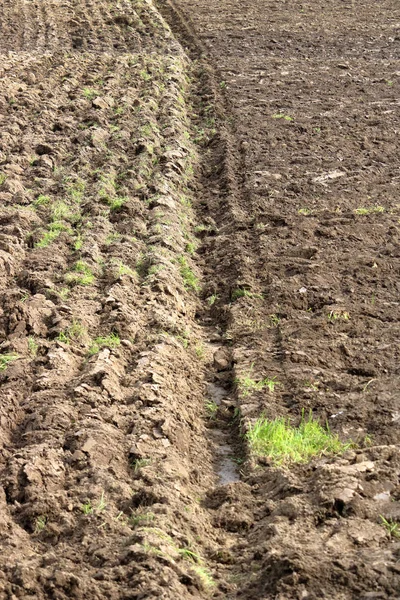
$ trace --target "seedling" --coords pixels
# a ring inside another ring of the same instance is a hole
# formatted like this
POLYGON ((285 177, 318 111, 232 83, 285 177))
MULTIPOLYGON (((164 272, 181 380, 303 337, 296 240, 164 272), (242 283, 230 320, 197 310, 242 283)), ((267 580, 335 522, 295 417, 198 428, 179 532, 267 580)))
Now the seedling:
POLYGON ((87 500, 87 502, 81 506, 81 508, 82 512, 86 515, 92 514, 93 512, 93 508, 90 500, 87 500))
POLYGON ((197 357, 202 360, 204 359, 206 355, 206 351, 204 345, 201 343, 195 347, 195 352, 197 357))
POLYGON ((28 340, 28 349, 31 356, 32 357, 36 357, 38 348, 38 344, 35 339, 34 337, 29 337, 28 340))
POLYGON ((85 98, 89 100, 93 100, 98 94, 99 93, 95 90, 90 88, 84 88, 82 93, 85 98))
POLYGON ((132 466, 135 473, 137 473, 140 469, 145 467, 151 464, 151 459, 147 459, 143 458, 144 459, 137 459, 134 461, 133 461, 131 466, 132 466))
POLYGON ((37 534, 41 532, 45 528, 47 520, 46 516, 40 515, 42 516, 38 516, 36 520, 34 533, 37 534))
POLYGON ((243 297, 247 297, 262 298, 262 296, 263 295, 254 293, 246 289, 240 288, 236 288, 231 294, 231 300, 234 301, 238 299, 243 297))
POLYGON ((275 377, 271 378, 265 378, 258 381, 254 380, 251 376, 254 364, 252 364, 250 370, 249 374, 242 377, 236 378, 235 383, 237 384, 239 391, 243 397, 249 396, 252 392, 256 392, 261 391, 266 388, 272 393, 274 392, 276 386, 279 386, 280 384, 275 377))
POLYGON ((382 206, 373 206, 369 207, 360 207, 354 210, 355 213, 359 215, 363 215, 376 214, 383 213, 386 209, 382 206))
POLYGON ((292 121, 293 121, 293 117, 291 117, 288 115, 282 113, 278 113, 271 116, 275 119, 282 119, 289 122, 292 121))
POLYGON ((88 351, 89 355, 91 356, 99 352, 102 348, 106 347, 110 349, 114 349, 120 345, 120 339, 118 335, 113 333, 108 336, 102 337, 101 336, 94 339, 88 351))
POLYGON ((213 306, 215 304, 219 297, 215 293, 207 298, 207 303, 208 301, 209 306, 213 306))
POLYGON ((49 196, 43 195, 39 195, 37 199, 33 202, 33 204, 35 207, 39 206, 43 206, 47 205, 51 202, 51 198, 49 196))
POLYGON ((197 573, 203 585, 206 589, 209 589, 215 587, 215 582, 212 576, 208 570, 204 567, 199 565, 196 565, 191 568, 197 573))
POLYGON ((107 504, 105 500, 105 496, 103 491, 102 494, 95 508, 96 508, 96 511, 100 512, 104 511, 107 506, 107 504))
POLYGON ((0 372, 5 371, 10 363, 20 358, 19 355, 11 353, 12 354, 0 354, 0 372))
POLYGON ((186 559, 191 561, 195 563, 201 563, 202 559, 201 559, 200 555, 195 552, 188 547, 183 548, 178 550, 179 554, 185 558, 186 559))
POLYGON ((328 315, 328 319, 330 322, 334 322, 338 320, 349 321, 350 317, 349 313, 345 311, 331 311, 328 315))
POLYGON ((300 208, 298 211, 298 213, 305 216, 310 215, 312 211, 310 209, 306 208, 300 208))
POLYGON ((280 323, 280 319, 277 314, 272 314, 268 317, 270 317, 271 324, 275 327, 277 327, 280 323))
POLYGON ((120 261, 116 264, 117 270, 117 275, 120 277, 124 275, 128 275, 133 276, 135 275, 135 271, 131 269, 131 268, 120 261))
POLYGON ((155 518, 155 514, 150 512, 147 513, 137 514, 130 515, 132 516, 129 519, 130 524, 134 527, 135 527, 140 524, 152 522, 155 518))
POLYGON ((193 253, 194 255, 196 250, 196 246, 194 243, 190 242, 189 241, 186 245, 185 251, 189 254, 193 255, 193 253))
POLYGON ((83 245, 83 240, 80 234, 78 234, 77 238, 74 244, 74 250, 77 251, 81 250, 81 249, 83 245))
POLYGON ((311 410, 308 417, 304 419, 304 412, 299 427, 293 427, 287 418, 283 417, 270 420, 262 416, 250 427, 246 436, 253 454, 269 457, 274 464, 288 464, 292 462, 304 463, 309 461, 312 457, 330 454, 340 454, 353 447, 354 443, 342 443, 337 435, 331 433, 329 428, 324 429, 313 416, 311 410))
POLYGON ((67 273, 65 276, 65 281, 71 285, 90 285, 96 279, 90 268, 83 260, 78 260, 74 266, 72 272, 67 273))
POLYGON ((216 417, 219 408, 216 402, 210 400, 206 402, 205 406, 210 420, 214 420, 216 417))
POLYGON ((182 277, 185 288, 193 290, 197 292, 201 289, 198 282, 198 279, 191 268, 188 264, 185 257, 181 256, 178 260, 180 267, 180 273, 182 277))
POLYGON ((385 528, 390 537, 396 538, 400 538, 400 527, 398 523, 390 519, 390 520, 385 519, 382 515, 378 515, 380 516, 382 526, 385 528))
POLYGON ((0 173, 0 186, 3 185, 7 178, 6 174, 2 173, 0 173))

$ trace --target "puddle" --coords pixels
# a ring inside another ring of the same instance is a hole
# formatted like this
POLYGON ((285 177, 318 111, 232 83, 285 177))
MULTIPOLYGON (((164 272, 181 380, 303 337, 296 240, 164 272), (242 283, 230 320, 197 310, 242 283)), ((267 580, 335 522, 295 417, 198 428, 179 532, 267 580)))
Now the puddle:
MULTIPOLYGON (((216 463, 215 471, 218 476, 218 485, 224 485, 239 481, 240 477, 237 464, 234 459, 234 451, 232 447, 229 443, 229 434, 222 429, 210 429, 210 437, 215 445, 216 463)), ((223 387, 210 382, 207 386, 207 397, 219 406, 222 404, 223 399, 227 397, 228 393, 223 387)))

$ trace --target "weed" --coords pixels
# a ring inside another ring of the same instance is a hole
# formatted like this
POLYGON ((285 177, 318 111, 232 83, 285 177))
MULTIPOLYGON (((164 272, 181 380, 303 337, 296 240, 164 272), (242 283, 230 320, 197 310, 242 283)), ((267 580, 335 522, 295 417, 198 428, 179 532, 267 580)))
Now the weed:
POLYGON ((10 363, 20 358, 19 355, 10 353, 12 354, 0 354, 0 372, 5 371, 10 363))
POLYGON ((221 81, 220 83, 220 87, 221 89, 225 89, 227 84, 226 83, 225 81, 221 81))
POLYGON ((85 98, 89 100, 93 100, 98 94, 99 93, 95 90, 90 88, 84 88, 82 93, 85 98))
POLYGON ((200 555, 195 552, 188 547, 183 548, 178 550, 179 554, 185 558, 195 563, 201 563, 201 559, 200 555))
POLYGON ((123 204, 127 201, 127 198, 125 197, 115 197, 117 198, 112 198, 107 200, 110 207, 110 210, 117 210, 121 208, 123 204))
POLYGON ((195 351, 196 355, 199 359, 204 360, 204 359, 206 355, 206 351, 204 345, 201 343, 195 347, 195 351))
POLYGON ((293 121, 293 117, 291 117, 282 113, 278 113, 271 116, 275 119, 282 119, 289 122, 292 121, 293 121))
POLYGON ((95 508, 96 510, 96 511, 100 512, 104 511, 107 506, 107 504, 105 500, 105 496, 103 491, 101 495, 101 496, 95 508))
POLYGON ((377 206, 365 207, 360 207, 354 210, 355 213, 359 215, 363 215, 376 214, 383 213, 386 209, 382 206, 381 206, 375 205, 377 206))
POLYGON ((252 363, 249 374, 243 377, 236 378, 235 381, 242 396, 246 397, 253 392, 257 392, 262 390, 267 387, 272 394, 274 391, 276 386, 280 386, 280 383, 276 381, 276 377, 270 378, 266 378, 262 380, 258 381, 251 378, 251 374, 253 369, 253 365, 252 363))
POLYGON ((204 587, 208 589, 216 586, 215 582, 210 573, 205 567, 198 565, 196 565, 191 568, 196 572, 196 573, 199 577, 204 587))
POLYGON ((54 221, 59 221, 63 219, 67 219, 71 217, 71 213, 70 209, 66 203, 61 201, 60 201, 56 203, 55 203, 51 211, 52 217, 54 221))
POLYGON ((115 242, 119 241, 121 238, 122 237, 121 234, 116 233, 112 233, 107 236, 105 240, 105 243, 107 246, 110 245, 115 242))
POLYGON ((190 242, 186 244, 185 250, 187 253, 192 255, 195 254, 196 248, 196 244, 191 242, 190 242))
POLYGON ((116 264, 117 270, 117 275, 120 277, 124 275, 128 275, 133 276, 135 275, 135 271, 131 269, 131 268, 120 261, 116 264))
POLYGON ((60 234, 60 230, 53 230, 45 233, 41 239, 37 242, 35 243, 35 247, 40 248, 45 248, 49 246, 60 234))
POLYGON ((91 356, 99 352, 102 348, 106 347, 110 349, 113 349, 120 345, 120 339, 118 335, 113 333, 108 336, 102 337, 98 337, 94 339, 88 351, 89 355, 91 356))
POLYGON ((280 323, 280 318, 275 314, 274 314, 269 315, 269 316, 271 323, 274 327, 277 327, 280 323))
POLYGON ((245 289, 241 288, 236 288, 238 289, 233 290, 231 294, 231 300, 234 301, 238 299, 243 297, 247 297, 262 298, 262 294, 257 294, 245 289))
POLYGON ((44 530, 45 526, 46 526, 47 520, 46 516, 40 515, 42 516, 38 516, 35 523, 35 528, 34 533, 37 534, 44 530))
POLYGON ((308 462, 312 457, 327 454, 340 454, 352 447, 353 443, 342 443, 337 435, 331 434, 329 428, 325 429, 314 419, 311 410, 307 419, 304 418, 304 411, 299 427, 293 427, 287 418, 283 417, 270 420, 262 416, 248 429, 247 437, 251 450, 256 454, 269 457, 274 463, 279 464, 294 462, 308 462))
POLYGON ((192 204, 190 199, 186 196, 181 194, 180 199, 181 204, 189 208, 191 208, 192 204))
POLYGON ((312 211, 310 209, 306 208, 300 208, 298 211, 298 213, 305 216, 310 215, 312 211))
POLYGON ((39 195, 37 199, 33 202, 33 204, 35 207, 39 206, 43 206, 47 205, 51 202, 51 198, 49 196, 43 195, 39 195))
POLYGON ((197 233, 208 232, 212 229, 210 225, 201 224, 196 226, 195 225, 194 232, 197 233))
POLYGON ((328 315, 328 319, 330 322, 334 322, 338 320, 349 321, 350 317, 349 313, 345 311, 331 311, 328 315))
POLYGON ((75 182, 70 185, 67 186, 67 193, 76 204, 79 204, 82 200, 86 185, 84 181, 83 180, 78 178, 75 182))
POLYGON ((35 337, 29 337, 28 340, 28 349, 31 356, 31 357, 35 357, 37 356, 38 344, 34 338, 35 337))
POLYGON ((147 466, 151 464, 151 459, 147 459, 143 458, 144 459, 137 459, 133 461, 131 465, 135 473, 136 473, 142 468, 147 466))
POLYGON ((65 281, 72 285, 90 285, 96 279, 90 268, 84 261, 80 260, 75 263, 72 272, 67 273, 65 276, 65 281))
POLYGON ((152 76, 151 75, 147 70, 144 69, 139 72, 140 77, 145 81, 149 81, 150 80, 152 76))
POLYGON ((70 293, 70 291, 69 289, 64 287, 65 288, 61 288, 61 289, 58 293, 61 299, 65 301, 68 297, 70 293))
POLYGON ((208 301, 209 306, 213 306, 219 298, 217 294, 213 294, 207 298, 207 303, 208 301))
POLYGON ((185 257, 181 256, 178 260, 180 267, 180 273, 182 277, 185 288, 192 289, 197 292, 200 290, 200 287, 196 276, 190 266, 189 266, 185 257))
POLYGON ((56 338, 56 340, 66 344, 69 344, 70 339, 69 338, 68 333, 64 332, 60 332, 56 338))
POLYGON ((205 402, 205 407, 208 414, 209 419, 211 420, 215 419, 219 408, 215 401, 209 400, 205 402))
POLYGON ((135 527, 140 524, 152 522, 155 518, 155 514, 151 512, 147 512, 149 513, 145 513, 133 514, 129 519, 129 523, 134 527, 135 527))
POLYGON ((3 173, 0 173, 0 185, 3 185, 7 178, 7 175, 3 173))
POLYGON ((391 519, 389 520, 385 519, 382 515, 378 515, 380 516, 382 526, 385 528, 390 537, 399 538, 400 538, 400 528, 399 524, 391 519))
POLYGON ((81 505, 81 511, 86 515, 92 514, 93 512, 93 508, 90 500, 87 500, 87 501, 85 504, 81 505))
POLYGON ((74 250, 77 251, 81 250, 81 249, 83 245, 83 240, 80 234, 79 234, 74 244, 74 250))

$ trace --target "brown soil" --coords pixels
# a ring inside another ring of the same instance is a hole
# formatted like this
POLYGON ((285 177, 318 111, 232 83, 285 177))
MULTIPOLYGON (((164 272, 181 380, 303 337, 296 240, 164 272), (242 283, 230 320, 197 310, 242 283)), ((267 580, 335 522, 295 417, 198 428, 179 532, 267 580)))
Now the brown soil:
POLYGON ((397 1, 305 2, 177 0, 172 3, 79 1, 6 2, 0 7, 0 267, 1 518, 0 598, 8 599, 231 599, 400 599, 400 543, 383 528, 380 517, 400 522, 399 375, 399 159, 400 13, 397 1), (356 441, 358 446, 339 457, 321 457, 307 465, 279 468, 251 456, 243 434, 258 415, 290 417, 295 424, 308 409, 343 439, 356 441), (252 379, 276 378, 276 389, 240 393, 234 380, 251 374, 252 379))

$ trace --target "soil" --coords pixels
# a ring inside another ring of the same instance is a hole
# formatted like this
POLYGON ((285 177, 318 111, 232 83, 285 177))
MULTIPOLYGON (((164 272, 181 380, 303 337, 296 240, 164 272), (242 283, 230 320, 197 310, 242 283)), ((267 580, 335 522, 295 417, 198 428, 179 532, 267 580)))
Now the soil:
POLYGON ((400 522, 399 272, 400 109, 400 11, 397 1, 334 0, 330 2, 198 0, 104 2, 100 0, 38 3, 6 0, 0 8, 0 385, 1 511, 0 597, 7 599, 247 599, 400 599, 400 541, 381 524, 400 522), (245 437, 249 426, 258 416, 286 416, 295 424, 309 411, 353 447, 338 457, 321 456, 306 465, 276 466, 251 454, 245 437), (275 380, 275 386, 244 393, 237 381, 244 377, 275 380))

